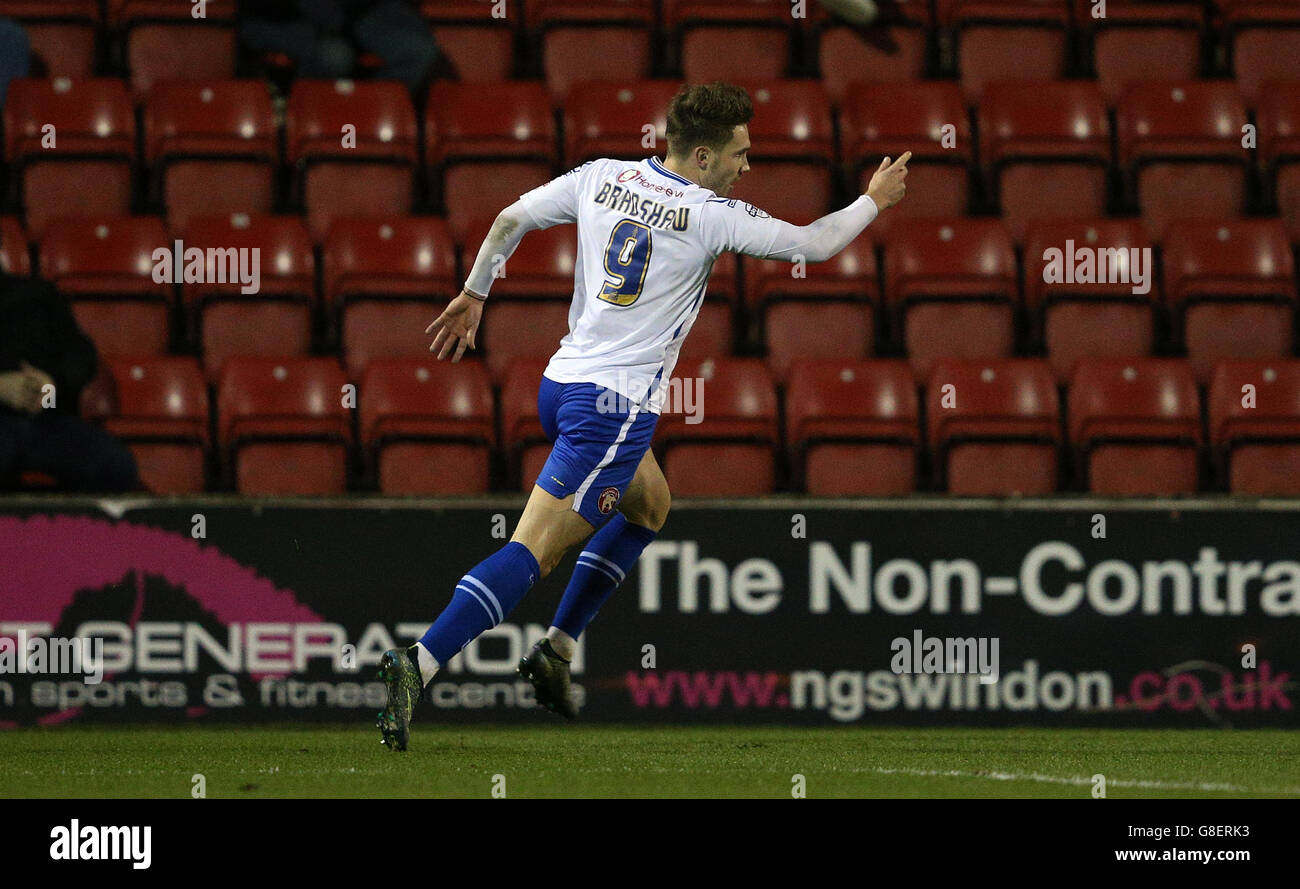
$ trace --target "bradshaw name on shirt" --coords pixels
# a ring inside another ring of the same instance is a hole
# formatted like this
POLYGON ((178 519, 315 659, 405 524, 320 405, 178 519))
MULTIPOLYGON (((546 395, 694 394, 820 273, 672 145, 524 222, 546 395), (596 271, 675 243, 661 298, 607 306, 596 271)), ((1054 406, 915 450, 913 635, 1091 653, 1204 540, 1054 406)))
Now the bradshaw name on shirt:
POLYGON ((652 182, 635 169, 626 169, 618 177, 618 182, 606 180, 594 196, 594 201, 616 212, 624 214, 649 226, 666 230, 687 231, 690 220, 690 207, 668 207, 659 201, 632 191, 632 185, 671 198, 677 198, 686 195, 683 190, 652 182))

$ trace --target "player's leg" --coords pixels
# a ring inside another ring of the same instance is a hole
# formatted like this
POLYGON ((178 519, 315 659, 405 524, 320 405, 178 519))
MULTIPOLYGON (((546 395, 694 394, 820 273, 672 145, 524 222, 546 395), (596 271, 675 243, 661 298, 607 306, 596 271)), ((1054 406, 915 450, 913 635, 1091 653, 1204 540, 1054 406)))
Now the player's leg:
POLYGON ((621 502, 620 511, 595 534, 578 557, 578 562, 547 636, 554 651, 566 660, 572 660, 576 647, 576 641, 614 590, 620 585, 647 545, 653 541, 665 522, 671 505, 671 498, 667 482, 651 450, 647 449, 621 502))
POLYGON ((395 750, 404 750, 408 741, 410 716, 425 687, 439 669, 474 639, 503 621, 538 579, 549 572, 569 548, 591 534, 592 525, 572 508, 573 494, 561 499, 535 485, 512 540, 472 568, 458 582, 449 603, 414 647, 386 652, 380 664, 380 676, 388 685, 388 707, 378 715, 383 742, 395 750))
MULTIPOLYGON (((568 548, 588 537, 602 515, 613 510, 619 491, 610 500, 600 488, 589 490, 602 473, 621 471, 627 455, 618 453, 633 424, 602 411, 596 399, 601 389, 590 384, 559 384, 544 377, 539 390, 539 413, 545 433, 555 443, 510 542, 469 571, 456 586, 452 600, 416 645, 404 651, 386 651, 379 671, 389 688, 389 707, 378 717, 384 743, 405 750, 410 715, 422 692, 439 668, 480 634, 502 622, 542 574, 550 571, 568 548)), ((646 424, 643 420, 631 440, 633 445, 649 445, 640 433, 646 424)), ((624 487, 633 473, 628 469, 624 487)), ((547 687, 559 687, 558 680, 547 687)))
POLYGON ((423 680, 426 685, 439 668, 480 634, 502 622, 537 580, 549 573, 567 550, 590 535, 593 527, 570 507, 574 496, 558 499, 540 487, 535 486, 511 541, 466 573, 457 584, 451 602, 419 641, 418 653, 423 680))
MULTIPOLYGON (((610 390, 600 389, 597 393, 598 416, 585 431, 588 437, 611 442, 587 476, 575 477, 580 483, 574 499, 574 508, 600 529, 579 555, 574 574, 550 632, 520 662, 519 673, 532 682, 539 705, 572 719, 577 715, 577 706, 570 693, 569 665, 575 652, 576 638, 656 533, 651 528, 630 523, 617 511, 631 493, 639 516, 650 513, 651 496, 645 489, 654 486, 656 476, 662 477, 650 456, 649 468, 642 472, 658 416, 629 407, 621 412, 608 405, 620 403, 610 390), (639 473, 642 480, 642 490, 632 491, 639 473)), ((666 484, 660 497, 654 498, 662 514, 645 519, 661 527, 667 506, 666 484)), ((559 482, 560 478, 542 478, 540 484, 559 482)))

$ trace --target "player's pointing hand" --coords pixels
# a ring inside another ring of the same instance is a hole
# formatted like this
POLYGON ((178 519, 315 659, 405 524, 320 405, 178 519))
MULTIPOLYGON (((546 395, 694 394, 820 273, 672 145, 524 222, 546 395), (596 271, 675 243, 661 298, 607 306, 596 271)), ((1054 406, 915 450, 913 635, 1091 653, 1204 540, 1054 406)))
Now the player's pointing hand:
POLYGON ((905 178, 907 174, 907 164, 913 152, 908 151, 893 161, 886 156, 870 180, 866 193, 882 211, 901 201, 905 193, 905 178))
POLYGON ((458 363, 467 348, 476 348, 476 334, 482 314, 483 301, 463 291, 452 300, 442 314, 426 328, 426 334, 434 334, 434 339, 429 351, 435 352, 438 360, 442 360, 454 352, 451 362, 458 363))

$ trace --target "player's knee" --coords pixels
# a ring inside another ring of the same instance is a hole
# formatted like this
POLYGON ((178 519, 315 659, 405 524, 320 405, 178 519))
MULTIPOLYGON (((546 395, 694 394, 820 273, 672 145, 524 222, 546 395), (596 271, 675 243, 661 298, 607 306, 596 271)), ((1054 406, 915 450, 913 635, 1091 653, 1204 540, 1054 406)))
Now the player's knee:
POLYGON ((625 511, 624 515, 629 521, 657 532, 661 530, 667 519, 671 506, 671 496, 665 481, 657 484, 647 485, 638 499, 636 507, 630 511, 625 511))
POLYGON ((544 554, 538 559, 539 575, 538 581, 549 575, 559 562, 559 556, 555 556, 548 554, 544 554))

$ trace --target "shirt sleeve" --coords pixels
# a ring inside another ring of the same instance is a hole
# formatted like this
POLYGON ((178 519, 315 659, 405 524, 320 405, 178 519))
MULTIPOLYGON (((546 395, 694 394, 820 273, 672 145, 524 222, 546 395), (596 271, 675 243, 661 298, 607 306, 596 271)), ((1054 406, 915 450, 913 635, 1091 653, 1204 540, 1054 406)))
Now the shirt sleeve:
POLYGON ((817 262, 829 259, 850 243, 878 215, 878 207, 864 194, 847 207, 823 217, 806 226, 798 226, 773 217, 760 209, 742 201, 716 199, 706 202, 702 217, 706 244, 716 253, 731 251, 755 257, 794 261, 801 257, 808 261, 817 262))
POLYGON ((538 228, 546 228, 561 224, 577 222, 579 199, 584 173, 592 162, 588 162, 577 167, 543 185, 529 191, 520 196, 519 203, 538 228))

